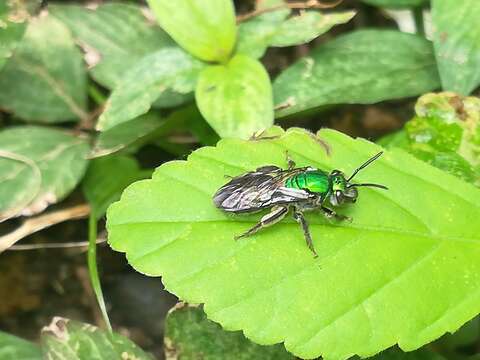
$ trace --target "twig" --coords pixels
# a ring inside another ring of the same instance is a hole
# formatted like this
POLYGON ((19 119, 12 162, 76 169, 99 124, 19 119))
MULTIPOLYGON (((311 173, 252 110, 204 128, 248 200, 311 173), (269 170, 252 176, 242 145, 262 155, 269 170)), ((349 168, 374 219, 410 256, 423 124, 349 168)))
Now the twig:
POLYGON ((237 15, 237 23, 245 21, 259 15, 284 8, 295 9, 326 9, 335 7, 339 5, 343 0, 338 0, 331 4, 326 4, 322 3, 318 0, 309 0, 304 2, 291 2, 267 8, 260 8, 248 13, 241 15, 237 15))
MULTIPOLYGON (((49 243, 29 244, 13 245, 5 250, 12 251, 26 251, 30 250, 53 249, 77 248, 88 247, 90 241, 73 241, 75 242, 55 243, 49 243)), ((101 244, 106 242, 106 238, 99 238, 96 242, 96 244, 101 244)))
POLYGON ((56 224, 69 220, 87 217, 90 212, 90 207, 86 203, 68 208, 48 213, 30 218, 24 221, 22 225, 15 230, 5 235, 0 237, 0 253, 1 253, 20 240, 27 236, 56 224))

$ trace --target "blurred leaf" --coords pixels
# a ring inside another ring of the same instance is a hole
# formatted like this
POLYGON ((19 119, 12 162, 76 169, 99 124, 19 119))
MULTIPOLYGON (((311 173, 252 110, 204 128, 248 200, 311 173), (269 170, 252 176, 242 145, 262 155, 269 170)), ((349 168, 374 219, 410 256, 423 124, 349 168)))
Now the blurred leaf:
POLYGON ((427 94, 419 98, 416 105, 417 116, 405 124, 405 129, 380 141, 383 146, 391 147, 401 147, 420 159, 428 163, 476 185, 480 187, 480 99, 473 97, 462 98, 454 93, 436 93, 427 94))
POLYGON ((92 151, 91 157, 99 157, 108 155, 122 150, 133 144, 141 141, 163 126, 165 121, 157 114, 148 113, 132 120, 123 123, 108 130, 99 133, 92 151))
POLYGON ((285 351, 284 347, 280 345, 268 346, 264 346, 258 345, 246 339, 241 332, 229 332, 225 331, 217 324, 207 319, 205 314, 200 307, 192 307, 187 305, 177 306, 170 311, 166 320, 165 338, 164 339, 167 358, 170 359, 194 360, 199 359, 222 360, 246 360, 259 359, 266 360, 270 359, 274 360, 281 359, 295 359, 295 357, 285 351))
POLYGON ((435 29, 434 34, 434 45, 437 62, 443 89, 456 92, 463 95, 469 95, 480 83, 480 1, 476 0, 432 0, 432 21, 435 29))
POLYGON ((233 0, 212 0, 199 2, 187 0, 168 1, 156 0, 147 0, 162 28, 181 46, 193 55, 203 60, 221 62, 228 60, 236 41, 236 23, 233 0))
POLYGON ((0 132, 0 221, 16 215, 31 215, 42 211, 50 204, 60 201, 73 190, 84 174, 87 164, 86 156, 90 150, 86 139, 80 137, 76 137, 55 129, 30 126, 8 128, 0 132))
POLYGON ((476 220, 480 215, 480 190, 399 150, 389 151, 355 178, 359 182, 374 182, 387 185, 390 191, 362 187, 357 203, 339 210, 354 219, 352 223, 331 222, 318 212, 309 213, 307 217, 319 257, 315 259, 307 247, 298 224, 290 217, 250 238, 234 241, 233 236, 243 232, 257 222, 261 214, 235 216, 216 209, 212 203, 212 194, 227 181, 225 175, 234 176, 268 164, 286 167, 285 153, 287 149, 299 167, 311 166, 326 170, 339 169, 348 174, 381 148, 363 139, 354 140, 334 130, 323 130, 318 134, 331 150, 330 156, 312 135, 298 129, 290 129, 285 133, 275 128, 278 138, 259 141, 223 140, 215 147, 204 147, 192 153, 186 161, 169 162, 157 168, 152 179, 134 183, 124 191, 121 200, 110 207, 106 217, 111 248, 125 253, 130 264, 141 273, 161 277, 167 289, 189 303, 204 303, 207 316, 229 330, 243 330, 247 337, 260 344, 272 344, 285 341, 286 349, 303 358, 347 359, 356 353, 365 358, 397 343, 404 350, 413 350, 457 328, 480 312, 480 223, 476 220))
POLYGON ((62 23, 51 16, 34 18, 30 21, 25 35, 14 54, 5 65, 0 75, 0 107, 12 112, 26 120, 47 123, 52 123, 86 118, 86 76, 81 53, 75 46, 74 41, 68 30, 62 23))
POLYGON ((50 5, 49 10, 52 15, 58 18, 66 24, 72 32, 85 52, 85 60, 89 66, 89 70, 93 78, 102 85, 112 89, 117 85, 124 73, 128 71, 134 64, 145 56, 167 46, 176 46, 173 41, 159 26, 151 24, 144 15, 140 6, 132 4, 112 3, 105 3, 92 10, 79 5, 50 5))
POLYGON ((142 350, 127 338, 115 333, 110 334, 106 331, 91 325, 57 317, 52 320, 50 325, 42 330, 42 350, 45 359, 54 360, 83 360, 88 359, 109 360, 113 359, 138 360, 153 360, 153 357, 142 350))
POLYGON ((186 94, 193 91, 198 75, 204 64, 196 60, 179 48, 166 48, 147 56, 133 66, 124 76, 112 93, 101 116, 97 125, 98 130, 104 131, 148 112, 153 102, 158 101, 165 94, 169 95, 168 90, 182 94, 186 94))
POLYGON ((204 69, 200 75, 195 94, 200 111, 212 128, 222 137, 248 138, 256 132, 270 127, 273 123, 273 107, 271 83, 267 72, 261 63, 249 57, 242 55, 237 55, 224 65, 210 66, 204 69))
MULTIPOLYGON (((447 334, 437 341, 435 342, 434 346, 439 349, 442 353, 449 354, 454 354, 461 347, 473 346, 476 347, 480 334, 480 323, 478 315, 477 317, 468 322, 462 326, 459 330, 452 334, 447 334)), ((469 359, 469 357, 455 357, 462 359, 469 359)))
POLYGON ((9 59, 13 54, 24 33, 26 25, 24 22, 27 14, 19 9, 13 8, 11 4, 4 1, 0 1, 0 71, 7 59, 9 59))
POLYGON ((274 11, 268 12, 241 23, 238 28, 238 39, 236 47, 236 53, 247 55, 253 58, 259 58, 263 56, 267 48, 270 44, 270 40, 273 35, 279 28, 286 17, 290 14, 290 10, 285 8, 274 11))
POLYGON ((325 14, 315 11, 306 11, 297 16, 290 18, 282 23, 278 30, 273 36, 271 40, 271 46, 277 46, 277 47, 298 45, 309 42, 329 30, 336 25, 345 23, 352 19, 355 14, 355 11, 349 11, 325 14))
POLYGON ((400 8, 415 7, 425 5, 427 4, 429 0, 362 0, 362 1, 371 5, 382 7, 393 8, 400 8))
POLYGON ((431 351, 425 349, 421 349, 416 351, 410 352, 403 352, 396 348, 391 348, 371 358, 371 360, 443 360, 445 358, 431 351))
POLYGON ((280 47, 297 45, 306 43, 326 32, 335 25, 347 22, 356 14, 353 11, 325 14, 315 11, 306 11, 297 16, 285 20, 290 11, 287 9, 280 9, 275 11, 266 13, 255 17, 250 20, 240 24, 238 37, 237 52, 243 54, 256 58, 260 58, 264 54, 267 47, 272 46, 280 47))
POLYGON ((189 129, 193 135, 197 138, 202 145, 207 145, 212 146, 216 144, 220 139, 218 135, 202 116, 199 112, 197 116, 193 116, 188 119, 188 123, 189 129))
MULTIPOLYGON (((257 345, 245 338, 241 332, 225 331, 217 324, 207 319, 206 315, 200 307, 191 306, 180 303, 170 311, 166 320, 165 339, 165 346, 167 359, 180 359, 184 360, 206 358, 211 360, 236 359, 297 359, 286 351, 282 345, 265 346, 257 345)), ((369 359, 376 360, 443 360, 443 357, 425 349, 406 353, 396 348, 391 348, 369 359)))
POLYGON ((42 360, 42 354, 40 348, 31 342, 22 339, 4 332, 0 332, 0 360, 42 360))
MULTIPOLYGON (((197 128, 202 126, 195 123, 205 122, 195 105, 191 104, 180 108, 170 113, 168 116, 161 118, 158 113, 150 112, 144 115, 116 126, 99 134, 91 155, 91 157, 101 157, 127 148, 139 147, 149 142, 164 143, 164 137, 168 136, 173 132, 190 132, 195 135, 197 134, 197 128)), ((219 137, 214 133, 215 136, 219 137)))
POLYGON ((97 219, 103 217, 109 205, 119 199, 122 192, 125 188, 133 182, 152 175, 150 171, 141 170, 138 163, 133 157, 125 156, 109 156, 91 161, 83 183, 83 191, 97 219))
POLYGON ((285 70, 274 82, 275 104, 281 109, 276 113, 279 117, 331 104, 356 103, 365 104, 417 95, 439 87, 439 81, 432 49, 430 42, 419 36, 388 30, 361 30, 340 37, 316 48, 307 56, 285 70))

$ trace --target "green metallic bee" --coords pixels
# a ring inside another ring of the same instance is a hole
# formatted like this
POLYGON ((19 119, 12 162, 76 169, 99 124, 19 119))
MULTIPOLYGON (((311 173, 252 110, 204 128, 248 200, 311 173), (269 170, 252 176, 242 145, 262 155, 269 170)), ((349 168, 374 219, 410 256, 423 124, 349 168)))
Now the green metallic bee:
POLYGON ((345 203, 354 203, 358 196, 357 187, 365 186, 388 189, 385 185, 370 183, 349 183, 358 173, 383 154, 380 152, 368 160, 354 171, 348 179, 340 170, 334 170, 329 174, 324 171, 310 167, 295 168, 295 162, 287 155, 288 170, 271 165, 260 167, 255 170, 233 178, 216 192, 213 198, 214 203, 218 208, 230 213, 246 213, 255 212, 267 208, 271 208, 270 212, 261 218, 259 222, 246 232, 234 238, 237 239, 249 236, 261 229, 272 225, 283 219, 292 207, 293 217, 301 225, 307 245, 314 255, 318 256, 314 248, 308 225, 303 212, 320 209, 327 218, 335 218, 339 220, 351 219, 343 215, 338 214, 328 206, 335 207, 345 203))

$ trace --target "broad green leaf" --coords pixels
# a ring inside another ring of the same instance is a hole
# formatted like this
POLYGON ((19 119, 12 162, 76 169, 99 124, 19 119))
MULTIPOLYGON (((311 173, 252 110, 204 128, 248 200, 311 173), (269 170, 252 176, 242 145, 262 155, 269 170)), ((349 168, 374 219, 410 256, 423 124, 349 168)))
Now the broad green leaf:
POLYGON ((0 360, 42 360, 42 354, 40 348, 34 344, 30 342, 9 334, 4 332, 0 332, 0 360))
POLYGON ((444 92, 427 94, 419 98, 415 107, 417 116, 407 122, 404 129, 397 133, 380 140, 381 144, 388 147, 401 147, 420 159, 426 161, 432 165, 474 184, 480 187, 480 99, 473 97, 463 98, 454 93, 444 92))
POLYGON ((197 104, 202 114, 213 129, 222 137, 229 137, 248 138, 256 132, 270 127, 273 123, 273 104, 271 83, 267 72, 261 63, 244 55, 237 55, 224 65, 210 66, 204 69, 200 75, 195 93, 197 104))
POLYGON ((32 126, 9 127, 0 132, 0 221, 16 215, 30 215, 41 211, 51 204, 61 200, 72 191, 84 174, 87 164, 86 156, 90 150, 86 139, 73 136, 61 131, 52 129, 32 126))
POLYGON ((434 45, 437 62, 443 89, 456 92, 465 95, 470 94, 474 89, 480 85, 480 2, 476 0, 432 0, 432 20, 434 28, 434 45))
POLYGON ((232 0, 212 0, 199 2, 190 0, 164 1, 159 0, 147 0, 147 2, 155 14, 158 21, 162 28, 181 46, 193 55, 203 60, 208 61, 224 62, 229 58, 235 44, 236 36, 236 28, 234 6, 232 0))
POLYGON ((345 23, 352 19, 355 14, 355 11, 349 11, 325 14, 315 11, 306 11, 297 16, 290 18, 282 23, 278 30, 273 36, 271 40, 271 46, 278 46, 276 47, 299 45, 310 41, 329 30, 336 25, 345 23))
POLYGON ((439 87, 439 81, 432 47, 430 42, 419 36, 388 30, 361 30, 337 38, 314 49, 309 56, 303 58, 280 74, 274 82, 275 104, 281 108, 277 113, 279 117, 331 104, 354 103, 373 103, 386 100, 418 95, 439 87))
POLYGON ((359 182, 374 182, 387 185, 389 189, 360 188, 359 201, 338 211, 353 218, 351 223, 330 222, 317 212, 306 214, 319 258, 315 259, 307 247, 298 224, 290 217, 252 237, 235 241, 233 237, 245 231, 258 221, 262 214, 244 215, 225 214, 212 205, 212 194, 227 181, 225 175, 234 176, 268 164, 286 167, 285 152, 289 153, 299 166, 312 166, 326 170, 339 169, 348 174, 381 148, 363 139, 354 140, 334 130, 321 130, 318 136, 330 146, 330 156, 310 134, 298 129, 291 129, 284 133, 277 129, 278 138, 250 141, 229 139, 220 141, 217 147, 201 148, 190 155, 187 161, 170 162, 159 167, 151 179, 135 183, 126 189, 120 201, 111 206, 107 214, 107 226, 111 248, 126 253, 128 261, 137 271, 152 276, 160 276, 167 289, 188 303, 204 303, 207 316, 229 330, 243 330, 247 337, 260 344, 273 344, 284 341, 287 350, 302 358, 346 359, 353 355, 370 356, 397 343, 405 351, 413 350, 449 332, 453 331, 480 312, 480 223, 476 220, 480 215, 480 190, 399 150, 389 151, 354 179, 359 182))
POLYGON ((174 46, 172 39, 159 27, 150 23, 143 13, 141 7, 133 4, 111 3, 99 5, 95 10, 76 5, 50 5, 49 10, 51 14, 59 19, 67 25, 79 43, 86 53, 85 58, 92 76, 97 82, 111 89, 119 82, 123 74, 129 70, 134 64, 145 56, 167 46, 174 46))
POLYGON ((5 65, 0 75, 0 107, 9 111, 26 120, 47 123, 51 123, 82 119, 88 117, 85 111, 86 103, 86 76, 81 53, 75 46, 74 41, 68 30, 62 23, 50 16, 31 19, 24 37, 14 54, 5 65))
POLYGON ((415 7, 424 5, 428 3, 428 0, 362 0, 362 1, 371 5, 390 8, 400 8, 415 7))
POLYGON ((45 359, 54 360, 83 360, 88 359, 109 360, 113 359, 138 360, 153 360, 153 357, 142 350, 127 338, 116 333, 109 334, 106 330, 102 330, 93 325, 77 322, 63 318, 55 317, 50 325, 42 330, 42 351, 45 359))
POLYGON ((119 199, 122 192, 129 184, 146 177, 150 175, 150 171, 141 170, 138 163, 133 157, 125 156, 109 156, 91 161, 83 183, 83 191, 91 207, 93 212, 98 219, 103 217, 109 205, 119 199))
POLYGON ((179 48, 165 48, 145 57, 127 72, 112 93, 101 116, 97 125, 98 130, 104 131, 146 113, 155 101, 159 100, 166 93, 169 97, 173 91, 180 94, 186 94, 192 92, 195 86, 199 72, 206 65, 196 60, 179 48))
POLYGON ((26 13, 21 11, 21 9, 17 9, 4 0, 0 2, 0 69, 3 67, 7 59, 9 59, 12 55, 23 35, 25 30, 25 22, 26 13))
POLYGON ((264 346, 258 345, 246 339, 241 332, 229 332, 225 331, 217 324, 207 319, 205 314, 201 308, 180 304, 169 312, 165 324, 165 336, 164 341, 167 358, 172 359, 179 358, 183 360, 207 359, 214 360, 248 360, 257 359, 268 360, 295 359, 292 355, 286 352, 283 346, 279 345, 269 346, 264 346))

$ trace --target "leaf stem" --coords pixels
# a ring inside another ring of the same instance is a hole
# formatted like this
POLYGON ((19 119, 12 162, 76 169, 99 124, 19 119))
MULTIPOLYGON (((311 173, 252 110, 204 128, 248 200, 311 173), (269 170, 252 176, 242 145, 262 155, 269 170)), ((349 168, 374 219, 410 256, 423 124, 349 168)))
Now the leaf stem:
POLYGON ((425 30, 423 12, 423 7, 419 6, 418 6, 414 8, 413 7, 412 11, 415 23, 416 31, 417 35, 425 36, 425 30))
POLYGON ((111 325, 106 308, 98 272, 96 256, 97 234, 97 221, 94 209, 92 209, 89 218, 89 232, 88 230, 89 243, 87 259, 88 261, 88 266, 91 284, 96 296, 97 301, 103 316, 104 321, 109 332, 112 333, 112 329, 111 325))
POLYGON ((101 106, 105 103, 107 98, 106 97, 101 91, 94 83, 90 83, 88 87, 88 94, 97 105, 101 106))

